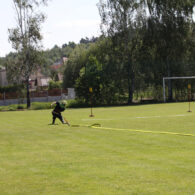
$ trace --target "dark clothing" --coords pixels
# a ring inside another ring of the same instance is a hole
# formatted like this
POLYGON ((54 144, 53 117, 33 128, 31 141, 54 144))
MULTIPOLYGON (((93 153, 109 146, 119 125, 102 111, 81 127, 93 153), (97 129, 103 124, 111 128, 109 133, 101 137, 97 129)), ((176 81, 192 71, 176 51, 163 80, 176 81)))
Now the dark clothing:
POLYGON ((57 118, 63 123, 65 123, 63 118, 61 114, 61 112, 65 110, 65 107, 62 107, 59 102, 56 102, 56 105, 53 111, 52 110, 53 120, 52 124, 55 124, 56 117, 57 118))
POLYGON ((65 109, 65 107, 62 107, 62 104, 61 106, 59 102, 56 102, 56 106, 55 106, 54 110, 56 113, 60 113, 64 111, 65 109))
POLYGON ((52 125, 53 124, 55 124, 56 117, 57 118, 63 123, 64 123, 64 121, 62 117, 61 113, 58 113, 54 111, 52 111, 53 119, 52 125))

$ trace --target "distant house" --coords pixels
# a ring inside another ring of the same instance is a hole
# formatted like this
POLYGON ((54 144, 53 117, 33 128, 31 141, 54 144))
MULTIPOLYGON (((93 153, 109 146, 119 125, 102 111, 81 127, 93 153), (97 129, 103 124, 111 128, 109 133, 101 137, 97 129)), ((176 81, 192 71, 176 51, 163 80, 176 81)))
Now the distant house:
MULTIPOLYGON (((39 68, 35 73, 30 76, 30 86, 31 90, 35 90, 38 87, 47 87, 49 85, 49 81, 53 79, 52 78, 48 76, 43 75, 41 69, 39 68)), ((65 65, 65 64, 68 60, 68 58, 64 57, 59 61, 50 66, 51 70, 54 70, 57 75, 57 80, 62 81, 63 79, 63 69, 65 65)))
POLYGON ((67 57, 63 57, 60 61, 57 62, 52 65, 51 64, 51 68, 50 66, 51 70, 54 70, 57 74, 59 82, 60 81, 64 80, 63 79, 63 68, 65 64, 68 60, 68 58, 67 57))
POLYGON ((39 87, 47 87, 49 85, 49 81, 52 79, 49 77, 44 75, 44 73, 43 75, 41 70, 40 67, 37 71, 30 76, 30 89, 32 90, 36 90, 38 86, 39 87))
MULTIPOLYGON (((31 73, 30 80, 30 89, 32 90, 36 90, 38 86, 39 87, 47 87, 49 85, 49 81, 53 79, 52 78, 48 76, 45 76, 42 72, 40 67, 37 71, 32 74, 31 73)), ((53 64, 50 68, 56 72, 57 74, 58 80, 61 81, 63 80, 63 68, 68 59, 69 58, 63 57, 60 61, 53 64)), ((5 67, 1 67, 0 65, 0 86, 7 86, 8 84, 6 73, 6 71, 5 67)))
POLYGON ((5 67, 0 67, 0 86, 7 86, 8 84, 6 73, 6 71, 5 67))
MULTIPOLYGON (((46 76, 42 74, 41 69, 40 70, 39 68, 37 72, 32 74, 30 77, 30 89, 32 89, 32 90, 37 88, 38 87, 43 87, 48 86, 49 82, 51 79, 51 78, 46 76)), ((4 67, 0 67, 0 86, 7 86, 8 84, 8 82, 6 72, 6 68, 4 67)))

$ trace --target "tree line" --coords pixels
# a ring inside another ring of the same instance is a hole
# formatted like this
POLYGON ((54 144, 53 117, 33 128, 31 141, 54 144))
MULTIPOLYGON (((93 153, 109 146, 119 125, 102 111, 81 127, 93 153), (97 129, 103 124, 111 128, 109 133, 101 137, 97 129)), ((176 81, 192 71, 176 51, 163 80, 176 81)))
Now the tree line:
MULTIPOLYGON (((64 74, 64 87, 75 86, 78 97, 88 101, 91 95, 89 91, 89 87, 93 87, 93 95, 96 103, 100 103, 111 104, 117 102, 124 102, 131 103, 137 94, 142 92, 149 87, 152 92, 152 96, 156 99, 162 99, 162 77, 175 76, 191 76, 195 74, 194 54, 195 32, 193 16, 193 10, 195 3, 193 0, 186 1, 184 0, 153 0, 149 1, 139 0, 100 0, 98 6, 99 11, 101 18, 101 24, 102 36, 93 44, 88 48, 83 48, 79 44, 71 54, 66 68, 64 74)), ((185 81, 172 82, 170 79, 168 83, 168 98, 171 102, 173 98, 173 92, 183 90, 185 81)))
MULTIPOLYGON (((63 88, 74 87, 78 98, 88 102, 92 95, 96 104, 132 103, 133 99, 141 95, 146 89, 150 88, 150 95, 155 99, 160 100, 162 97, 162 78, 169 76, 191 76, 195 74, 195 44, 195 25, 193 19, 195 0, 133 0, 99 0, 98 7, 101 20, 101 29, 102 35, 99 37, 87 38, 82 38, 79 44, 70 42, 61 46, 55 46, 50 50, 42 51, 42 58, 35 58, 43 63, 47 75, 48 66, 63 57, 68 57, 68 61, 65 65, 64 71, 63 88), (93 89, 93 93, 88 92, 91 86, 93 89)), ((176 91, 183 91, 186 85, 184 81, 173 82, 170 80, 167 84, 168 99, 171 101, 176 91)), ((11 31, 10 38, 17 47, 17 31, 11 31)), ((18 56, 24 50, 19 50, 18 53, 11 53, 6 57, 6 63, 11 64, 9 59, 15 55, 18 56)), ((37 31, 34 29, 34 39, 37 35, 37 41, 41 38, 37 31)), ((29 61, 31 59, 28 52, 24 53, 29 61)), ((36 29, 39 30, 38 23, 33 23, 36 29)), ((5 59, 0 59, 3 63, 5 59)), ((33 60, 36 56, 34 53, 33 60)))

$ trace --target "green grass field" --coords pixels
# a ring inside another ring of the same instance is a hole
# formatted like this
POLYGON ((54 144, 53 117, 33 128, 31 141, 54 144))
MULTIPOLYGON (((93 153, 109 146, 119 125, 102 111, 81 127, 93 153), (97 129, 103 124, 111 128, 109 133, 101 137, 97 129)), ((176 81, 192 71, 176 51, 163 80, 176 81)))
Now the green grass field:
POLYGON ((101 194, 122 194, 149 194, 195 194, 195 103, 191 104, 192 112, 187 112, 188 108, 188 103, 174 103, 170 104, 163 104, 97 108, 93 110, 95 117, 90 118, 90 109, 68 109, 63 114, 71 124, 91 125, 95 123, 101 124, 101 129, 86 127, 70 127, 62 125, 58 120, 56 125, 49 125, 51 122, 51 110, 31 111, 0 112, 0 194, 8 194, 12 195, 19 194, 51 194, 55 195, 66 194, 92 195, 101 194), (159 132, 173 132, 180 133, 180 135, 164 134, 157 133, 159 132), (145 130, 142 132, 136 132, 131 130, 145 130), (192 136, 185 136, 181 134, 192 134, 192 136), (113 129, 104 129, 103 127, 115 128, 113 129), (156 133, 146 132, 145 131, 158 132, 156 133))

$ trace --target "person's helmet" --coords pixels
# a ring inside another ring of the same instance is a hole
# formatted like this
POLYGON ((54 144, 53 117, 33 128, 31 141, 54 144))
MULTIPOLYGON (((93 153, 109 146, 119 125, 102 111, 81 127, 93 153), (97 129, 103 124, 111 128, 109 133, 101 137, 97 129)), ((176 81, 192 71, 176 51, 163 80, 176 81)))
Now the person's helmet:
POLYGON ((67 104, 66 100, 63 100, 61 103, 65 105, 67 104))

